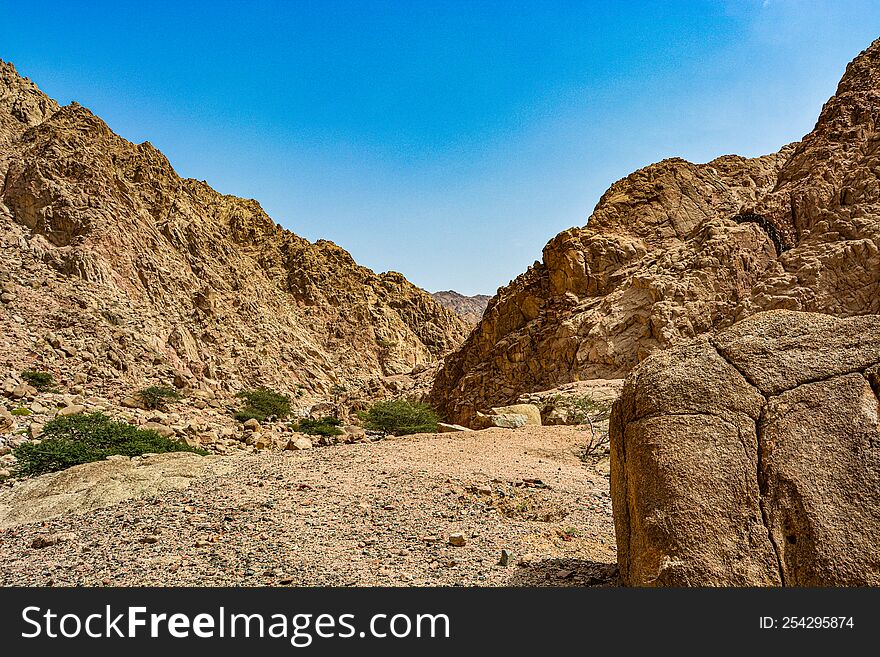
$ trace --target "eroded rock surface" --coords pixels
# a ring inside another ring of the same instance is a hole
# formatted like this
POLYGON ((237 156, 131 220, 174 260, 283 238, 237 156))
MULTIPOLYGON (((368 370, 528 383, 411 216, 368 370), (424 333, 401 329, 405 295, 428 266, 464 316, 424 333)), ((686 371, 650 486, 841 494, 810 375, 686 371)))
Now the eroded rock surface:
POLYGON ((188 487, 192 481, 200 477, 224 474, 229 471, 228 463, 217 457, 208 457, 190 453, 178 452, 147 456, 135 459, 123 457, 75 466, 59 472, 50 473, 20 482, 16 486, 0 491, 0 529, 69 514, 82 514, 128 500, 154 496, 188 487))
POLYGON ((621 580, 626 584, 668 586, 830 586, 880 585, 880 441, 877 392, 872 388, 880 358, 880 316, 839 319, 815 313, 773 311, 757 314, 710 338, 706 337, 650 356, 630 373, 611 417, 611 487, 621 580))

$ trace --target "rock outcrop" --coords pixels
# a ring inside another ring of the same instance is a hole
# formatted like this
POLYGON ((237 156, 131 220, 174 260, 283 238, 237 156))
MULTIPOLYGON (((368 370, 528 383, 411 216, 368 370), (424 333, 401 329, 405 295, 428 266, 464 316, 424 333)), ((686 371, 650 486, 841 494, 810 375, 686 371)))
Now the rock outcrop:
POLYGON ((547 243, 542 259, 493 297, 483 318, 459 351, 448 357, 436 381, 431 398, 450 422, 468 423, 483 409, 513 402, 524 393, 582 379, 619 378, 652 353, 730 325, 762 310, 785 309, 828 313, 843 317, 880 313, 880 76, 880 44, 878 40, 848 66, 835 95, 824 106, 814 130, 801 141, 770 155, 752 159, 726 155, 703 165, 672 158, 646 167, 615 183, 602 197, 585 227, 566 230, 547 243))
POLYGON ((475 325, 479 322, 483 315, 490 299, 489 295, 479 295, 467 296, 451 290, 431 293, 432 296, 439 304, 452 311, 470 325, 475 325))
POLYGON ((624 584, 642 586, 880 586, 880 406, 877 373, 880 366, 880 316, 839 319, 827 315, 789 311, 758 313, 709 338, 705 336, 649 357, 629 374, 611 418, 611 490, 621 578, 624 584))
POLYGON ((0 491, 0 529, 44 520, 68 513, 86 513, 95 509, 114 505, 125 500, 157 496, 165 492, 186 488, 196 478, 226 474, 230 471, 230 465, 217 457, 207 457, 185 452, 177 452, 132 459, 117 457, 102 461, 77 465, 62 471, 45 474, 19 483, 15 487, 0 491))
POLYGON ((6 63, 0 62, 0 279, 0 363, 18 370, 26 366, 48 370, 67 379, 81 372, 90 384, 119 386, 153 381, 232 391, 246 385, 262 384, 323 399, 342 388, 381 396, 385 379, 428 367, 463 341, 469 326, 398 273, 377 274, 356 264, 348 252, 328 241, 312 243, 276 225, 255 201, 220 194, 203 182, 178 177, 167 159, 149 143, 133 144, 114 134, 104 122, 76 103, 61 108, 6 63))

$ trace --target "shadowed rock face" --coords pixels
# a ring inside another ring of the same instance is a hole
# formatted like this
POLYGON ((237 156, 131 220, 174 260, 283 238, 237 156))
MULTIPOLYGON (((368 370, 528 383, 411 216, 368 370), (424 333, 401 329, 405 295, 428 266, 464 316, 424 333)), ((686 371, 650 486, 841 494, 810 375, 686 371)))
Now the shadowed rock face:
POLYGON ((849 64, 835 95, 824 105, 815 129, 802 140, 772 155, 751 159, 728 155, 700 165, 673 158, 643 168, 611 186, 601 199, 585 227, 566 230, 547 243, 542 259, 492 298, 484 316, 460 350, 448 357, 437 379, 431 398, 451 422, 467 423, 482 409, 512 402, 522 393, 583 379, 622 377, 649 354, 726 326, 762 310, 785 309, 828 313, 842 317, 880 313, 880 135, 877 122, 880 111, 880 40, 849 64))
POLYGON ((232 390, 256 382, 291 391, 299 386, 318 397, 338 385, 380 393, 384 377, 406 374, 439 359, 463 341, 468 325, 397 273, 378 274, 358 265, 346 251, 327 240, 312 243, 276 225, 255 201, 220 194, 203 182, 180 178, 165 157, 149 143, 133 144, 114 134, 103 121, 76 103, 61 108, 9 65, 0 61, 0 280, 9 287, 9 302, 0 306, 0 357, 13 367, 42 353, 24 354, 24 345, 41 344, 47 331, 55 332, 92 359, 71 358, 64 366, 86 372, 92 380, 139 382, 149 378, 167 380, 175 373, 232 390))
POLYGON ((649 357, 629 374, 611 418, 611 489, 621 577, 624 584, 644 586, 880 585, 880 441, 876 376, 880 362, 880 316, 839 319, 819 314, 788 311, 761 312, 710 338, 703 337, 649 357))

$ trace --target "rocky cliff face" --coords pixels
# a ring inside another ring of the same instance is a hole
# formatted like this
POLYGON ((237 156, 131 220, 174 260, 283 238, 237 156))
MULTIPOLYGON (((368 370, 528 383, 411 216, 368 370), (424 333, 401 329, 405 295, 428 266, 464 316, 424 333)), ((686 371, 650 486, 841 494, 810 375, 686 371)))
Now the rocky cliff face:
POLYGON ((149 143, 133 144, 113 133, 103 121, 76 103, 61 108, 9 65, 0 61, 0 282, 3 294, 0 310, 0 363, 12 368, 41 367, 72 377, 75 373, 98 385, 183 379, 195 386, 233 390, 251 383, 321 395, 338 386, 381 393, 384 379, 424 368, 460 344, 468 330, 464 322, 398 273, 377 274, 357 264, 345 250, 328 241, 312 243, 276 225, 255 201, 222 195, 203 182, 179 178, 166 158, 149 143))
POLYGON ((483 315, 490 299, 489 295, 479 295, 467 296, 451 290, 431 293, 431 296, 442 306, 452 311, 470 325, 475 325, 479 322, 483 315))
POLYGON ((726 155, 701 166, 674 158, 646 167, 615 183, 602 197, 585 227, 566 230, 547 243, 542 260, 501 290, 490 302, 484 317, 460 350, 448 357, 436 381, 431 397, 452 422, 468 422, 483 408, 508 403, 522 393, 575 380, 620 377, 651 353, 767 309, 805 310, 845 316, 880 313, 880 132, 880 39, 849 64, 835 95, 824 105, 815 129, 800 142, 785 147, 777 153, 754 159, 726 155))

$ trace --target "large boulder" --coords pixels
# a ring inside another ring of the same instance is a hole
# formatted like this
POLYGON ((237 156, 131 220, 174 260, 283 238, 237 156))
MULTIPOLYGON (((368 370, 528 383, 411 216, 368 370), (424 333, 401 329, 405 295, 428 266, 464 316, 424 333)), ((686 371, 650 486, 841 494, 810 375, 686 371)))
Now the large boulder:
POLYGON ((503 415, 516 414, 525 416, 527 425, 542 426, 541 410, 536 405, 528 403, 521 403, 513 405, 501 407, 496 407, 491 409, 493 415, 503 415))
POLYGON ((839 586, 880 585, 880 434, 878 430, 880 351, 880 315, 838 319, 827 315, 778 310, 757 314, 718 334, 650 356, 631 372, 611 416, 611 489, 621 577, 624 584, 642 586, 839 586))
POLYGON ((498 428, 518 428, 526 425, 528 421, 528 416, 519 413, 489 414, 477 413, 474 423, 475 429, 498 428))

